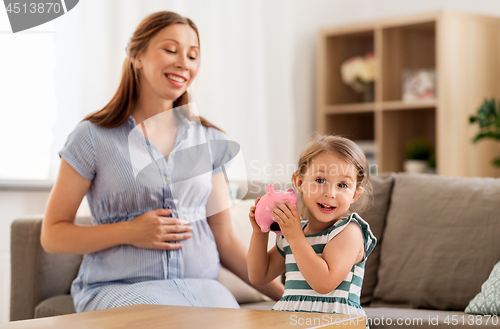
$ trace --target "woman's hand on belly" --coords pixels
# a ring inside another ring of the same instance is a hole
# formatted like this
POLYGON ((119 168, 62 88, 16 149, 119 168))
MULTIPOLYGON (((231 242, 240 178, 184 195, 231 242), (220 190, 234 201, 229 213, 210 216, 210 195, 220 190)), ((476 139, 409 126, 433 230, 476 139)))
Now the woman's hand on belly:
POLYGON ((192 238, 191 227, 186 220, 177 218, 167 217, 172 213, 172 209, 156 209, 145 213, 128 222, 122 224, 126 224, 124 229, 125 241, 129 244, 139 248, 150 249, 157 249, 168 250, 179 249, 184 245, 176 242, 192 238))

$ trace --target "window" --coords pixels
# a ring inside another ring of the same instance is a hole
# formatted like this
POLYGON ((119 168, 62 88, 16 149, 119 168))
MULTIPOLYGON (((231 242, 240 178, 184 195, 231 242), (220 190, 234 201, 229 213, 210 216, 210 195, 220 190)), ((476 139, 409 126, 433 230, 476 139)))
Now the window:
POLYGON ((55 178, 50 176, 51 156, 51 149, 53 142, 53 131, 57 115, 57 107, 55 93, 54 69, 55 65, 55 47, 52 21, 20 33, 12 34, 6 11, 0 9, 0 61, 2 68, 0 75, 0 116, 2 124, 0 131, 0 180, 46 180, 55 178))

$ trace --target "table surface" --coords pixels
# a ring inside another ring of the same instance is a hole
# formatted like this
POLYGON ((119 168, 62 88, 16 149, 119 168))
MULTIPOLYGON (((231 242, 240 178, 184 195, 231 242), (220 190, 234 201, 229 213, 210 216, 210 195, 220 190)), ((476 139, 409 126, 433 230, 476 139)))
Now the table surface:
POLYGON ((0 329, 31 328, 71 329, 96 328, 108 329, 121 328, 146 328, 150 329, 161 328, 177 329, 204 328, 226 328, 251 329, 271 328, 275 329, 284 328, 354 328, 365 329, 365 318, 351 318, 347 315, 326 314, 299 312, 290 312, 244 309, 233 309, 198 307, 180 306, 146 305, 134 305, 124 307, 45 318, 4 323, 0 324, 0 329))

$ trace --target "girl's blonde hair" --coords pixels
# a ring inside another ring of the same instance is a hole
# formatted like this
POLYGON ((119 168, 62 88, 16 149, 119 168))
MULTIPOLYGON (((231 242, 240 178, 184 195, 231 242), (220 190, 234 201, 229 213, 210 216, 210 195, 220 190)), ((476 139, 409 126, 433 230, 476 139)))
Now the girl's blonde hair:
MULTIPOLYGON (((356 189, 363 188, 363 193, 358 199, 350 208, 347 215, 353 212, 359 212, 365 209, 371 200, 373 191, 370 181, 370 169, 365 154, 356 143, 344 137, 331 135, 323 135, 316 133, 307 144, 300 155, 298 163, 298 170, 294 173, 301 176, 305 175, 312 160, 321 153, 325 152, 337 155, 346 162, 354 166, 357 173, 356 182, 356 189)), ((292 176, 292 183, 294 188, 298 195, 298 205, 299 213, 302 218, 307 211, 304 202, 302 193, 299 193, 292 176)))

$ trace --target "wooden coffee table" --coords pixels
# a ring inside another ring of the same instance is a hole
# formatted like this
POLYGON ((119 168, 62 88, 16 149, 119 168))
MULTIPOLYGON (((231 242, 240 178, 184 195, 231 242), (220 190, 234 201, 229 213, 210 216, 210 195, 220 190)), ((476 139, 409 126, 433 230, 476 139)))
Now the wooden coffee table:
POLYGON ((0 324, 0 329, 8 329, 21 328, 26 329, 37 328, 65 329, 69 328, 74 329, 92 328, 112 329, 125 328, 129 329, 136 328, 157 329, 155 328, 182 329, 229 328, 233 329, 294 328, 354 328, 365 329, 365 318, 351 318, 345 315, 340 315, 297 312, 286 312, 248 309, 234 309, 176 306, 142 305, 133 305, 124 307, 81 313, 30 320, 12 322, 0 324))

